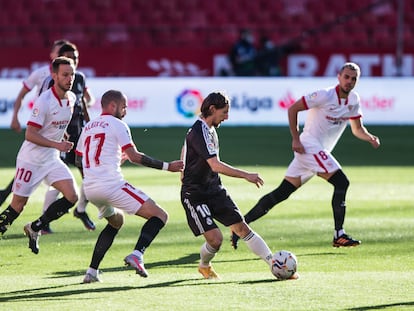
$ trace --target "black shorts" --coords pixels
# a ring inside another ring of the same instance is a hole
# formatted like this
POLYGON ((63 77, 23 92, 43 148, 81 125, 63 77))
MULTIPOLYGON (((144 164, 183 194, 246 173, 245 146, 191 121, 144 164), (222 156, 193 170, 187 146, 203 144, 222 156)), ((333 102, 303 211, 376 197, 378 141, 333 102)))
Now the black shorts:
POLYGON ((76 134, 77 132, 78 131, 74 131, 72 127, 71 131, 68 131, 69 137, 69 141, 74 143, 74 145, 70 152, 62 154, 61 152, 61 158, 67 165, 71 165, 76 166, 75 161, 76 156, 75 152, 76 146, 78 142, 80 135, 76 134))
POLYGON ((61 154, 61 159, 66 163, 64 164, 71 165, 75 165, 75 154, 74 150, 71 150, 71 151, 67 153, 61 154))
POLYGON ((216 194, 208 196, 203 195, 199 195, 195 193, 190 193, 183 191, 181 193, 181 201, 186 213, 187 221, 190 228, 195 236, 198 236, 210 230, 217 228, 217 224, 213 221, 216 220, 225 226, 229 226, 242 221, 244 219, 239 209, 227 193, 228 192, 224 189, 216 194))

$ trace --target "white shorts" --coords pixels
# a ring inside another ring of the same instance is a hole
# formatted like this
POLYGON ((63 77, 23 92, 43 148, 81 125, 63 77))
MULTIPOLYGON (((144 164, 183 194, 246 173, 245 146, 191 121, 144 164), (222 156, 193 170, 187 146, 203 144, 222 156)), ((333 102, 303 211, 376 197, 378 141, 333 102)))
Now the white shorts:
POLYGON ((17 159, 16 162, 16 172, 13 187, 13 192, 17 195, 24 197, 28 197, 35 191, 39 184, 43 181, 49 186, 58 181, 65 180, 75 180, 73 174, 65 163, 59 159, 55 159, 43 166, 36 165, 17 159))
POLYGON ((304 184, 317 173, 330 173, 342 168, 338 162, 330 152, 326 150, 322 150, 315 154, 300 154, 296 152, 294 154, 294 158, 288 167, 285 176, 292 177, 301 177, 301 183, 304 184))
POLYGON ((145 193, 124 181, 123 183, 118 186, 99 185, 98 183, 91 186, 84 183, 83 185, 86 198, 91 202, 98 207, 99 213, 99 218, 104 218, 109 217, 115 214, 115 208, 119 209, 129 214, 136 214, 140 208, 149 198, 145 193))

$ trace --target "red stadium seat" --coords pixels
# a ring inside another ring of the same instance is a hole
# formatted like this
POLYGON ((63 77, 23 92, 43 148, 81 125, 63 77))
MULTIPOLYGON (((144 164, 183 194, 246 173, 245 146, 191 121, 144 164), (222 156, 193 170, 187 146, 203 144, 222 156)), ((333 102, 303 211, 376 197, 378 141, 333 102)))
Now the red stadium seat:
MULTIPOLYGON (((176 46, 178 41, 182 47, 195 45, 202 46, 222 46, 236 41, 240 28, 251 28, 258 38, 263 34, 271 35, 276 34, 277 42, 299 37, 304 33, 309 33, 307 41, 310 45, 318 43, 325 48, 336 48, 342 41, 335 24, 341 24, 346 26, 343 32, 349 35, 348 40, 354 43, 358 41, 372 47, 373 40, 382 46, 395 42, 394 33, 397 17, 397 6, 395 1, 384 2, 369 11, 360 11, 373 5, 373 0, 344 0, 340 1, 324 0, 281 0, 277 1, 261 0, 240 0, 236 1, 204 0, 85 0, 78 1, 68 0, 0 0, 0 31, 6 35, 1 37, 2 47, 19 46, 25 42, 40 42, 49 48, 51 36, 67 36, 78 42, 99 46, 116 42, 120 44, 142 46, 176 46), (15 27, 19 34, 21 40, 7 39, 7 29, 11 26, 15 27), (364 12, 346 21, 338 19, 353 12, 364 12), (314 29, 319 30, 325 25, 330 26, 323 30, 327 37, 312 34, 314 29), (32 35, 26 30, 39 31, 39 35, 32 35), (384 31, 383 27, 391 29, 391 34, 384 31), (134 41, 130 37, 142 39, 134 41)), ((407 34, 404 35, 406 46, 414 45, 414 41, 408 41, 413 31, 414 19, 414 1, 404 1, 404 22, 407 34)))
POLYGON ((381 48, 393 48, 395 47, 397 42, 396 37, 396 33, 385 30, 381 31, 376 31, 372 36, 373 43, 376 47, 381 48))

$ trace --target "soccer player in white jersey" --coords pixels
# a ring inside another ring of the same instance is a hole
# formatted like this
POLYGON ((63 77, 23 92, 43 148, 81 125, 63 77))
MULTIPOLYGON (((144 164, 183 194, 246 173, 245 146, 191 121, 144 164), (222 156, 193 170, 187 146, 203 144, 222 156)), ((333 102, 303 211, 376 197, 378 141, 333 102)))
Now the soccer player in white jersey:
MULTIPOLYGON (((244 216, 247 223, 252 222, 263 216, 278 203, 285 200, 295 191, 312 177, 317 175, 328 181, 334 188, 333 196, 331 201, 334 221, 334 235, 332 243, 334 247, 348 247, 360 245, 361 241, 354 239, 346 233, 343 227, 346 209, 345 200, 349 182, 340 165, 331 153, 334 147, 341 136, 349 121, 353 135, 358 138, 369 143, 376 149, 380 146, 380 139, 373 135, 363 126, 359 95, 353 90, 360 76, 360 67, 354 63, 347 62, 341 68, 338 75, 339 83, 335 86, 313 92, 297 100, 288 110, 289 125, 292 138, 292 149, 294 153, 294 158, 288 167, 285 177, 279 187, 261 198, 253 208, 244 216), (298 118, 298 112, 308 110, 308 114, 302 133, 299 135, 298 118)), ((231 240, 233 248, 237 249, 238 236, 232 232, 231 240)))
POLYGON ((71 118, 73 107, 76 97, 70 90, 73 84, 75 68, 72 60, 65 57, 58 57, 52 63, 52 73, 55 84, 52 88, 41 94, 35 102, 32 112, 28 122, 24 141, 17 155, 15 180, 13 186, 13 197, 9 206, 0 215, 0 233, 4 233, 16 218, 20 215, 30 196, 42 181, 56 188, 63 194, 62 198, 55 201, 40 218, 24 226, 24 231, 29 239, 29 247, 36 255, 39 251, 38 241, 41 229, 52 221, 62 216, 77 202, 78 198, 73 175, 60 158, 60 152, 67 152, 73 148, 73 142, 63 140, 66 128, 71 118))
POLYGON ((142 277, 147 277, 148 274, 144 266, 143 256, 145 251, 166 223, 169 215, 142 191, 136 188, 126 181, 121 172, 121 165, 126 159, 135 164, 140 164, 148 167, 176 172, 181 171, 184 163, 180 160, 169 162, 163 162, 152 158, 137 150, 131 136, 129 126, 121 120, 127 113, 127 98, 122 92, 115 90, 109 90, 101 97, 102 114, 85 125, 76 148, 76 154, 81 157, 84 174, 83 184, 86 198, 99 208, 99 218, 106 218, 108 223, 98 237, 92 256, 90 265, 86 272, 83 283, 100 282, 98 267, 112 244, 114 239, 124 222, 124 213, 140 216, 147 220, 143 226, 134 249, 132 253, 124 258, 125 264, 131 266, 142 277))
MULTIPOLYGON (((21 126, 18 117, 19 112, 21 108, 22 102, 24 98, 32 89, 36 88, 37 93, 34 99, 36 99, 43 82, 46 77, 50 76, 51 72, 50 65, 45 65, 35 70, 23 81, 23 85, 19 92, 15 102, 11 124, 11 129, 17 132, 21 132, 21 126)), ((58 56, 58 52, 60 48, 63 44, 67 42, 66 40, 57 40, 53 42, 51 51, 50 52, 50 57, 51 61, 58 56)), ((6 200, 8 196, 11 192, 14 179, 12 179, 8 186, 0 190, 0 206, 6 200)))
POLYGON ((188 225, 195 236, 203 235, 205 240, 200 250, 200 261, 198 270, 205 279, 218 279, 219 277, 213 268, 211 262, 221 247, 223 236, 215 221, 219 222, 240 235, 252 252, 258 256, 270 266, 272 257, 272 253, 265 241, 246 224, 238 208, 222 184, 219 173, 231 177, 242 178, 258 187, 264 184, 259 174, 236 168, 222 161, 219 156, 219 140, 216 130, 222 122, 228 119, 230 100, 226 95, 220 92, 212 92, 202 101, 200 118, 195 122, 187 134, 182 151, 185 166, 182 176, 181 201, 185 211, 188 225))
MULTIPOLYGON (((89 119, 87 107, 93 103, 94 99, 92 94, 86 86, 86 80, 84 74, 76 70, 74 82, 71 91, 76 95, 77 99, 75 103, 71 120, 67 128, 66 133, 68 140, 74 142, 74 147, 70 152, 61 154, 62 160, 68 165, 75 165, 75 148, 83 127, 89 119)), ((84 194, 83 187, 81 185, 79 193, 79 199, 77 205, 73 210, 73 215, 81 220, 87 230, 95 231, 95 225, 86 212, 87 201, 84 194)), ((65 56, 72 59, 75 65, 75 69, 77 69, 79 61, 79 52, 76 46, 72 43, 65 43, 60 48, 58 52, 58 56, 65 56)), ((43 208, 43 212, 47 209, 50 204, 57 199, 59 192, 51 186, 46 193, 43 208)), ((44 82, 40 94, 49 88, 53 83, 52 76, 48 76, 44 82)), ((42 234, 46 234, 53 233, 50 227, 46 227, 42 229, 42 234)), ((80 166, 79 171, 83 178, 83 172, 80 166)))

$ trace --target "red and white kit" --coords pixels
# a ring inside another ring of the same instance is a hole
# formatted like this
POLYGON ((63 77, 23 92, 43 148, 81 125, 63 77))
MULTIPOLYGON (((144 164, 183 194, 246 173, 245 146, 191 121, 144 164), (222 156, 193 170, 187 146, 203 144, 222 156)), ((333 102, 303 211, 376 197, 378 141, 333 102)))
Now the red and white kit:
POLYGON ((149 199, 147 195, 127 182, 124 178, 121 172, 122 153, 126 149, 134 145, 128 125, 121 120, 111 115, 102 115, 97 118, 87 123, 83 130, 76 149, 76 153, 82 156, 82 161, 84 174, 83 185, 86 197, 90 201, 99 208, 99 217, 109 217, 114 213, 113 208, 118 208, 130 214, 135 214, 144 202, 149 199))
POLYGON ((316 91, 306 95, 302 98, 308 110, 304 129, 300 136, 300 140, 305 149, 306 154, 301 154, 295 153, 295 157, 287 169, 286 176, 295 177, 302 176, 302 183, 306 182, 310 178, 318 172, 329 173, 341 168, 336 159, 330 154, 347 125, 349 119, 356 119, 362 117, 359 95, 353 91, 350 92, 347 99, 343 99, 339 98, 339 86, 329 88, 316 91))
MULTIPOLYGON (((18 153, 16 163, 16 175, 13 190, 16 194, 27 197, 32 193, 39 183, 43 180, 49 185, 58 180, 69 179, 73 178, 72 174, 65 164, 61 160, 59 150, 53 148, 41 146, 25 140, 22 145, 18 153)), ((53 87, 39 96, 35 102, 32 112, 27 124, 39 128, 39 134, 48 139, 56 141, 62 141, 68 124, 72 116, 72 110, 76 97, 72 92, 68 92, 68 99, 59 99, 53 87)))

